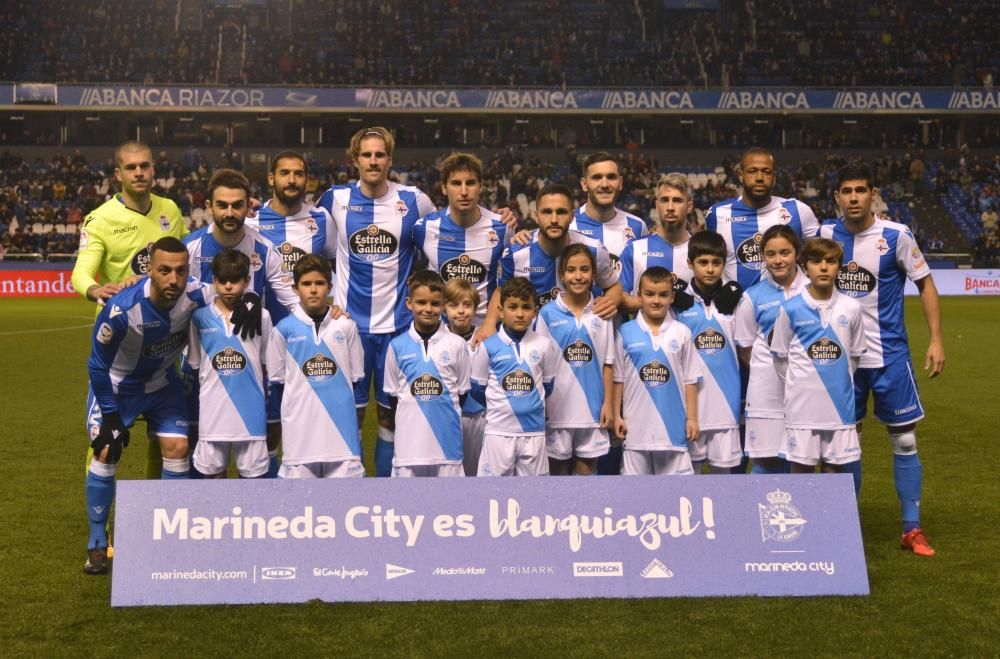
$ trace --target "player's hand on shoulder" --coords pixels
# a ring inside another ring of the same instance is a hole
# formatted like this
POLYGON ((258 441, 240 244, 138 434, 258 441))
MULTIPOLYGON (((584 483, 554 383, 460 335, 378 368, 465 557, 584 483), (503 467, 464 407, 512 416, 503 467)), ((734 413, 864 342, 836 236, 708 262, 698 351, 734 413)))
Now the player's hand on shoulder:
POLYGON ((144 278, 144 275, 134 274, 121 281, 120 284, 121 289, 130 287, 134 285, 144 278))
POLYGON ((508 207, 501 207, 503 208, 494 209, 494 212, 498 213, 501 221, 510 229, 517 229, 517 219, 512 210, 508 207))
POLYGON ((343 317, 347 319, 351 318, 350 314, 344 309, 338 305, 334 304, 330 304, 330 315, 331 319, 335 320, 343 317))
POLYGON ((87 297, 103 306, 106 301, 119 292, 123 288, 121 283, 110 282, 102 285, 96 284, 90 287, 87 291, 87 297))
POLYGON ((601 296, 594 299, 592 309, 593 313, 604 320, 611 320, 616 314, 618 309, 613 300, 605 296, 601 296))
MULTIPOLYGON (((523 246, 530 244, 532 239, 532 231, 528 230, 520 230, 515 233, 511 239, 511 244, 523 246)), ((506 248, 504 254, 509 253, 509 248, 506 248)), ((511 227, 512 229, 516 228, 516 225, 511 227)))
POLYGON ((729 281, 720 286, 715 293, 713 300, 718 310, 722 313, 728 315, 733 314, 742 296, 743 290, 737 281, 729 281))

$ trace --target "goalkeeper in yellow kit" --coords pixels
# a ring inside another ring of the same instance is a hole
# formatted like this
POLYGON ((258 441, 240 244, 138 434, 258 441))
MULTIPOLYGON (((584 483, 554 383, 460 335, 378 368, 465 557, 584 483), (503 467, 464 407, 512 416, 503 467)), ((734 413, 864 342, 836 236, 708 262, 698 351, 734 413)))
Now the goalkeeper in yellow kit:
MULTIPOLYGON (((90 213, 85 219, 80 234, 79 254, 72 273, 72 283, 75 290, 100 305, 123 288, 122 282, 131 276, 147 274, 150 257, 149 246, 167 235, 181 239, 188 232, 179 209, 173 201, 151 194, 155 176, 152 152, 148 146, 138 141, 128 141, 116 148, 114 176, 121 188, 120 192, 90 213)), ((150 440, 146 469, 146 478, 159 478, 162 464, 158 443, 150 440)), ((88 450, 87 462, 89 466, 91 454, 88 450)))

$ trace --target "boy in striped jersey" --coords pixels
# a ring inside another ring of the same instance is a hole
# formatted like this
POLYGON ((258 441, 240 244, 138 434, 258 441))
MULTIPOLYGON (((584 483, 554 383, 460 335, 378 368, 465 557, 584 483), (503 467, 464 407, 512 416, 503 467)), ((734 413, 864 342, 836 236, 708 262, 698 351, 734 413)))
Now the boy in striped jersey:
POLYGON ((217 295, 213 303, 195 311, 192 318, 187 360, 199 384, 200 412, 198 421, 199 437, 192 454, 192 465, 207 478, 224 478, 231 454, 241 477, 254 478, 265 475, 268 467, 263 367, 266 357, 266 347, 271 331, 270 317, 266 310, 262 310, 262 336, 243 339, 232 329, 231 318, 234 307, 239 304, 250 281, 250 260, 245 254, 234 249, 225 249, 212 259, 213 286, 217 295))
POLYGON ((448 330, 440 320, 444 303, 444 282, 438 274, 427 269, 413 274, 408 281, 407 305, 415 318, 407 332, 398 336, 390 343, 385 366, 385 391, 391 398, 395 424, 401 430, 394 443, 393 477, 464 477, 461 406, 469 390, 470 360, 465 341, 448 330))
POLYGON ((622 325, 617 336, 614 369, 613 405, 616 435, 624 439, 622 475, 689 475, 694 473, 688 450, 688 444, 699 437, 697 384, 701 376, 700 366, 694 356, 690 329, 671 318, 670 307, 673 297, 673 276, 664 268, 655 266, 646 270, 638 282, 642 307, 636 319, 622 325))

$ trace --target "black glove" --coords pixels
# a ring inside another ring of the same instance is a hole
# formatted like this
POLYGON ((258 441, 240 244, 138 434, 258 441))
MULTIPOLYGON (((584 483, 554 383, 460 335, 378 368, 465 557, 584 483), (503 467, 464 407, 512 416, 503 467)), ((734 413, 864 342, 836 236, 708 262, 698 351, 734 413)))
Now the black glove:
POLYGON ((691 308, 694 304, 695 298, 687 291, 675 290, 672 306, 676 311, 685 311, 691 308))
POLYGON ((256 293, 246 292, 241 302, 235 305, 231 318, 234 334, 238 334, 244 339, 260 336, 262 332, 262 300, 256 293))
POLYGON ((717 289, 712 297, 718 311, 724 314, 729 315, 733 314, 741 298, 743 292, 741 286, 735 281, 731 281, 724 284, 717 289))
POLYGON ((108 452, 106 458, 106 463, 115 464, 119 462, 123 448, 129 445, 129 431, 118 412, 113 412, 102 415, 101 427, 97 437, 90 443, 95 455, 99 455, 108 446, 108 452))

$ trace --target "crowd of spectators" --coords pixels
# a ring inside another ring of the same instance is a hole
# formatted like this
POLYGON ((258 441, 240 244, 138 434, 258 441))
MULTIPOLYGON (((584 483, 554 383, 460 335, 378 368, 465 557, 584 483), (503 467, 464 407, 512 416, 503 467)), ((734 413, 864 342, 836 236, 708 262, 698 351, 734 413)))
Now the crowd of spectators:
MULTIPOLYGON (((6 151, 0 157, 0 255, 36 254, 43 258, 51 254, 71 254, 77 249, 79 226, 86 214, 114 193, 112 160, 93 165, 78 151, 71 154, 58 153, 47 162, 37 158, 33 163, 6 151)), ((876 210, 911 226, 923 246, 930 253, 958 246, 946 244, 936 232, 926 236, 912 215, 911 200, 928 184, 934 192, 956 185, 970 187, 984 227, 977 248, 989 261, 1000 246, 995 197, 1000 179, 1000 155, 990 163, 977 160, 925 164, 924 154, 882 157, 871 163, 881 190, 876 210)), ((579 186, 582 157, 571 145, 560 159, 543 159, 536 150, 507 147, 495 150, 484 159, 483 204, 492 207, 510 206, 524 228, 531 228, 532 201, 545 183, 560 182, 577 191, 579 204, 586 200, 579 186)), ((668 170, 686 172, 694 184, 693 228, 703 224, 705 212, 715 203, 739 195, 738 154, 732 154, 713 167, 687 167, 683 163, 661 162, 641 150, 635 149, 615 153, 622 165, 623 189, 618 205, 652 223, 657 220, 653 199, 657 179, 668 170)), ((154 154, 156 174, 154 193, 175 200, 192 231, 211 221, 205 206, 208 179, 214 167, 244 168, 243 156, 229 146, 208 157, 192 146, 173 161, 164 151, 154 154)), ((820 219, 839 216, 834 199, 837 171, 846 161, 843 156, 830 153, 822 159, 778 164, 774 194, 798 198, 811 206, 820 219)), ((448 154, 443 151, 437 162, 416 161, 398 162, 391 176, 402 183, 419 186, 440 206, 447 204, 440 187, 437 165, 448 154)), ((310 172, 306 185, 307 198, 314 198, 329 186, 354 180, 356 173, 346 156, 308 163, 310 172)), ((267 198, 266 180, 252 180, 254 198, 267 198)))
POLYGON ((971 245, 973 258, 977 264, 986 267, 1000 266, 1000 227, 998 223, 1000 204, 1000 154, 995 154, 991 157, 982 157, 964 150, 951 150, 945 153, 945 159, 939 163, 932 163, 928 171, 928 183, 943 207, 971 245))
POLYGON ((9 0, 0 9, 0 79, 68 82, 203 83, 210 82, 297 85, 683 86, 770 85, 834 86, 855 85, 992 85, 992 69, 996 63, 994 27, 987 17, 996 11, 990 0, 816 0, 805 4, 794 0, 720 0, 718 9, 668 9, 661 0, 606 2, 595 0, 530 0, 497 4, 439 0, 416 2, 352 0, 274 0, 231 7, 211 1, 152 0, 142 3, 114 3, 108 0, 80 3, 69 0, 9 0), (217 81, 217 62, 243 48, 244 26, 246 40, 241 73, 217 81))

